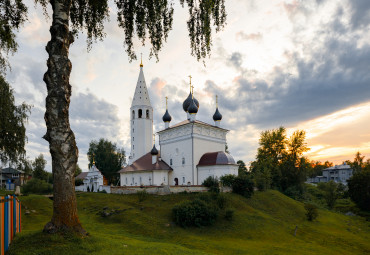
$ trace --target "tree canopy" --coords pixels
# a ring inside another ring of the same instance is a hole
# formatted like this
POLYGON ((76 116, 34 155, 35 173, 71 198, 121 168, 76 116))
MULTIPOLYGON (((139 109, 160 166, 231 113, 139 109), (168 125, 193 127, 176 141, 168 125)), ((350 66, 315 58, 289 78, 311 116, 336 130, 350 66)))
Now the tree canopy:
POLYGON ((87 153, 89 161, 89 168, 95 162, 96 166, 108 180, 111 184, 112 183, 116 184, 118 177, 118 172, 122 167, 126 160, 125 151, 119 148, 114 143, 102 138, 98 141, 91 141, 89 147, 88 153, 87 153))
POLYGON ((258 149, 255 161, 251 163, 251 170, 255 179, 256 185, 259 189, 263 190, 272 187, 278 188, 284 191, 290 187, 300 187, 306 179, 307 173, 311 163, 303 156, 303 153, 309 150, 305 141, 305 131, 297 130, 288 138, 284 127, 279 127, 279 128, 262 132, 259 142, 260 146, 258 149))
POLYGON ((23 102, 20 106, 15 105, 15 101, 13 91, 2 75, 0 75, 0 161, 4 163, 9 161, 14 162, 18 162, 23 158, 25 154, 25 150, 24 148, 27 141, 26 131, 25 124, 28 118, 30 111, 30 106, 23 102))

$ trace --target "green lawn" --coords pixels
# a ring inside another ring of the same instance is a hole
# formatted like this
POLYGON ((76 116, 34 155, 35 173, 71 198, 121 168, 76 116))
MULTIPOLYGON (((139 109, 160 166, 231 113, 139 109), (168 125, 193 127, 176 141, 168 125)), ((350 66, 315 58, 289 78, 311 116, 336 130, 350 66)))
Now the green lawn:
POLYGON ((227 194, 229 204, 235 211, 233 220, 229 222, 221 217, 214 226, 199 228, 188 228, 184 229, 174 225, 171 220, 171 208, 178 202, 189 199, 193 199, 196 195, 192 194, 182 194, 162 196, 149 196, 147 200, 139 203, 137 195, 121 195, 94 193, 78 193, 78 207, 81 222, 90 235, 83 239, 71 236, 49 235, 41 233, 43 226, 51 217, 52 201, 45 197, 33 195, 27 196, 21 198, 23 206, 27 206, 31 213, 23 216, 23 232, 17 235, 11 246, 9 254, 121 254, 370 254, 370 223, 359 217, 352 217, 322 209, 317 220, 311 223, 305 220, 303 204, 287 197, 275 190, 265 192, 257 192, 250 200, 234 194, 227 194), (119 214, 104 218, 98 214, 107 206, 111 209, 125 210, 119 214), (298 227, 297 236, 293 235, 296 224, 298 227))

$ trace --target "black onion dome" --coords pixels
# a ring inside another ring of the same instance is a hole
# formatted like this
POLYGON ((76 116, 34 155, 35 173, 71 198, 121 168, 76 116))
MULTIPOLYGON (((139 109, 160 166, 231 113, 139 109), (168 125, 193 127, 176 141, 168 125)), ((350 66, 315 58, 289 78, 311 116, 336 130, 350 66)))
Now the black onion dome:
POLYGON ((192 93, 190 91, 189 95, 183 103, 183 109, 186 113, 187 112, 190 105, 192 101, 193 99, 195 103, 195 104, 197 107, 198 109, 199 107, 199 103, 197 99, 192 97, 192 93))
POLYGON ((152 150, 151 151, 151 155, 158 155, 158 151, 155 146, 155 145, 154 143, 152 150))
POLYGON ((194 114, 198 112, 198 106, 197 108, 196 104, 194 100, 192 100, 188 109, 187 110, 190 114, 194 114))
POLYGON ((215 121, 219 121, 222 120, 222 116, 219 111, 218 108, 219 107, 217 107, 215 112, 213 116, 213 120, 215 121))
POLYGON ((163 121, 165 122, 169 122, 173 119, 172 118, 167 109, 166 110, 166 111, 162 118, 163 121))

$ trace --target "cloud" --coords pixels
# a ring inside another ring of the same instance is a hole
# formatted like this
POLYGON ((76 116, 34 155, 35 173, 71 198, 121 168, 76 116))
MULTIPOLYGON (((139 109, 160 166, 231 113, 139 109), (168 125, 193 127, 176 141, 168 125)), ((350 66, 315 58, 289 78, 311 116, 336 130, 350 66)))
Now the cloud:
POLYGON ((237 40, 241 40, 248 41, 248 40, 257 41, 261 40, 263 37, 261 33, 252 33, 248 34, 243 31, 240 31, 236 33, 236 38, 237 40))

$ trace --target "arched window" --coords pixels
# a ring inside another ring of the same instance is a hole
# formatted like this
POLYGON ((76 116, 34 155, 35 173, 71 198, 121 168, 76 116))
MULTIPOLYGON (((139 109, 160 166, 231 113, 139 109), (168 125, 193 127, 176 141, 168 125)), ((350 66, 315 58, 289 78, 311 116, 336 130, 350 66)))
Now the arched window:
POLYGON ((138 118, 142 118, 142 109, 139 109, 138 114, 138 118))
POLYGON ((172 164, 172 159, 170 159, 170 164, 172 167, 173 162, 172 164))
POLYGON ((135 111, 133 109, 132 114, 132 119, 136 118, 135 117, 135 111))
POLYGON ((185 158, 183 156, 182 161, 183 166, 185 163, 185 158))
POLYGON ((149 119, 149 110, 146 110, 146 118, 149 119))

